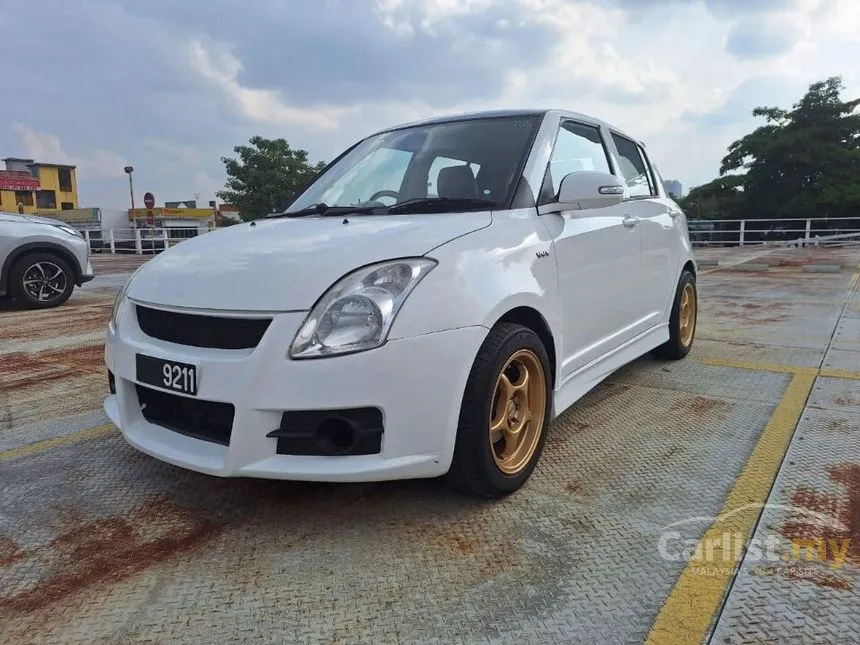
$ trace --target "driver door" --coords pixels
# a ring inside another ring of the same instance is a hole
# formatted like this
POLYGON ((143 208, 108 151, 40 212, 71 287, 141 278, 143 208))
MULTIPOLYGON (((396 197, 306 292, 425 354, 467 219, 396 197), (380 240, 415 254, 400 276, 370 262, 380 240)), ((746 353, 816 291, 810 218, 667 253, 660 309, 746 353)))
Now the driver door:
MULTIPOLYGON (((542 217, 555 238, 554 242, 558 275, 558 299, 561 318, 563 362, 560 372, 563 379, 617 348, 635 336, 637 309, 635 305, 641 258, 641 241, 638 226, 627 215, 624 204, 601 208, 574 210, 542 217)), ((564 119, 560 124, 541 196, 541 203, 555 202, 561 181, 568 173, 580 171, 598 171, 616 174, 602 131, 598 126, 564 119)))

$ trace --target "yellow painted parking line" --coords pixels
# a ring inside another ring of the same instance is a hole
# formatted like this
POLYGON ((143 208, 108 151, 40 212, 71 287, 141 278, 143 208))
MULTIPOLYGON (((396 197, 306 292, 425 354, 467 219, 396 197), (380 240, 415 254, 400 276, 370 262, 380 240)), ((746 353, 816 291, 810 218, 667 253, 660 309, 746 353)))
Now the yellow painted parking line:
POLYGON ((746 369, 754 371, 811 375, 824 377, 854 380, 860 380, 860 371, 837 369, 819 368, 762 363, 713 357, 697 358, 699 363, 714 366, 746 369))
POLYGON ((113 424, 107 424, 44 440, 16 448, 0 452, 0 461, 4 461, 45 451, 60 446, 68 445, 89 439, 107 435, 113 433, 117 430, 113 424))
POLYGON ((839 369, 822 369, 819 373, 820 376, 840 379, 856 380, 860 380, 860 371, 845 370, 839 369))
POLYGON ((856 273, 852 275, 851 287, 852 289, 856 287, 860 281, 860 273, 856 273))
POLYGON ((707 563, 697 564, 692 560, 688 563, 662 607, 645 642, 651 644, 669 645, 701 643, 711 626, 711 622, 719 610, 734 575, 732 570, 739 565, 742 554, 732 549, 723 550, 719 541, 724 532, 744 534, 749 538, 760 514, 760 505, 765 503, 815 380, 815 374, 805 370, 795 374, 727 498, 718 516, 725 519, 712 525, 701 538, 714 544, 713 559, 707 563), (734 511, 728 518, 723 516, 734 511))
POLYGON ((713 366, 737 368, 763 372, 815 375, 819 374, 819 369, 814 367, 793 366, 789 365, 772 364, 714 357, 703 357, 697 359, 700 363, 713 366))

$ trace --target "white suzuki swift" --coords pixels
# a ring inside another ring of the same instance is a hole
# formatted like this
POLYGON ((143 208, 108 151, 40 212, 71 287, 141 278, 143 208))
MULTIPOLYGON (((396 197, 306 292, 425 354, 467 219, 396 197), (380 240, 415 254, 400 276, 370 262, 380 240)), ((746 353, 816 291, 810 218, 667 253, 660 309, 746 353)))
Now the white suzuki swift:
POLYGON ((119 294, 109 326, 105 354, 111 390, 104 409, 132 446, 166 462, 212 475, 346 482, 445 476, 456 488, 484 497, 502 496, 520 488, 537 465, 550 421, 616 369, 648 352, 676 360, 690 351, 696 323, 696 273, 684 213, 664 191, 658 172, 641 143, 602 121, 579 114, 553 110, 491 112, 435 119, 393 128, 365 138, 341 155, 301 192, 283 214, 209 233, 181 243, 143 265, 119 294))

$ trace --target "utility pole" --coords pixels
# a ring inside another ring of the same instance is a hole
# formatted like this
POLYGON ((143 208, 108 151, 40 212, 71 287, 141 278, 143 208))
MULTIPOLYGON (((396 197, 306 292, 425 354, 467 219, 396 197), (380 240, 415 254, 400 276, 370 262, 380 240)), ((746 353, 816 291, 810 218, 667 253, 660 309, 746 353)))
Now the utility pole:
POLYGON ((133 180, 132 175, 134 167, 129 165, 124 167, 124 172, 128 174, 129 180, 130 193, 132 214, 133 220, 133 225, 135 229, 137 228, 136 223, 136 216, 134 199, 133 180))

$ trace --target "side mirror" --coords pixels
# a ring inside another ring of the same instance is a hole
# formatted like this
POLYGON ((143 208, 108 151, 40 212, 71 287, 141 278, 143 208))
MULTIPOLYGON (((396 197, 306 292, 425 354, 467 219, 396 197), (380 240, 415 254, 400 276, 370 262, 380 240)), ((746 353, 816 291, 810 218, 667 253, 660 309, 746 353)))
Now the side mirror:
POLYGON ((567 210, 597 209, 616 205, 622 202, 624 197, 624 189, 623 185, 618 177, 609 173, 588 171, 568 173, 562 180, 559 191, 559 197, 557 202, 541 206, 539 210, 540 214, 555 213, 567 210))

